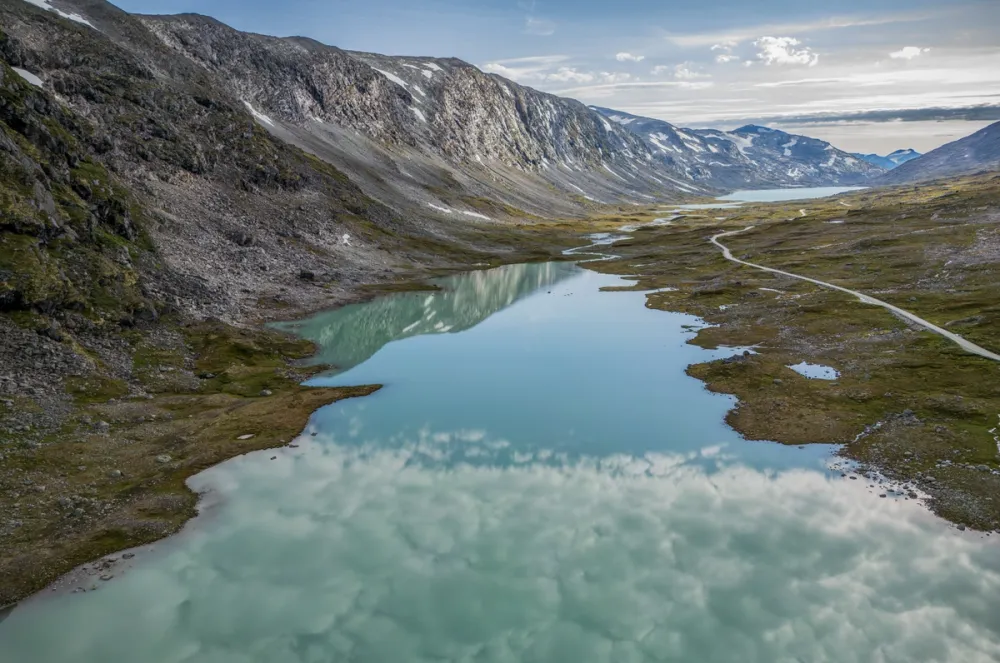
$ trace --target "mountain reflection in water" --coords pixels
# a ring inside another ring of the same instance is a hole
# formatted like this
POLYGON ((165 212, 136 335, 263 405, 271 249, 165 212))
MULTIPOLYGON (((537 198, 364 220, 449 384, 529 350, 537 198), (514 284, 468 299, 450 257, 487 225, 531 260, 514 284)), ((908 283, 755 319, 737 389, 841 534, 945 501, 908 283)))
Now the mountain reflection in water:
POLYGON ((303 321, 274 325, 316 342, 320 349, 314 361, 332 366, 337 371, 344 371, 361 364, 390 342, 420 335, 461 332, 475 326, 490 316, 543 287, 550 286, 579 272, 579 268, 569 263, 532 263, 510 265, 436 280, 442 290, 398 294, 321 313, 303 321))

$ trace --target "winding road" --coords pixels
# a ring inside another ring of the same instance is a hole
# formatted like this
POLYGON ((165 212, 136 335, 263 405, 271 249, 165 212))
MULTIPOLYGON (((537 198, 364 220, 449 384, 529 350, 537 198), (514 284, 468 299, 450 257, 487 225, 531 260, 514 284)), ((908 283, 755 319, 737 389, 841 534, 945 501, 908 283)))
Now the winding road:
POLYGON ((829 283, 789 272, 749 262, 735 258, 728 247, 721 243, 718 239, 742 233, 752 230, 755 226, 750 226, 741 230, 730 231, 717 234, 711 237, 710 241, 721 249, 724 257, 733 262, 756 269, 812 283, 824 288, 836 290, 854 296, 864 303, 882 307, 912 322, 944 337, 953 342, 967 352, 989 359, 1000 362, 1000 355, 972 343, 964 338, 896 306, 862 293, 829 283))

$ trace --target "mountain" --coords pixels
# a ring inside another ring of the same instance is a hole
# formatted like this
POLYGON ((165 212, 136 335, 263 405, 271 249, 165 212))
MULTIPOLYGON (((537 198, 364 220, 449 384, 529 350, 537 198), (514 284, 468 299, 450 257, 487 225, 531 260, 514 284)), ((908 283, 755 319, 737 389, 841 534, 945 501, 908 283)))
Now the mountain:
POLYGON ((898 184, 923 181, 940 178, 958 176, 983 171, 1000 169, 1000 121, 986 127, 966 137, 947 144, 903 164, 876 181, 880 184, 898 184))
POLYGON ((890 170, 908 161, 918 158, 922 154, 912 149, 901 149, 884 156, 876 154, 867 154, 853 153, 854 156, 867 162, 885 169, 890 170))
POLYGON ((305 38, 277 38, 240 32, 212 19, 197 15, 139 16, 138 20, 172 52, 210 74, 234 97, 242 101, 269 132, 316 155, 344 170, 370 195, 398 209, 416 204, 423 213, 480 217, 502 215, 501 209, 484 210, 480 198, 486 197, 535 213, 569 212, 580 203, 615 202, 638 203, 693 188, 663 181, 661 167, 644 144, 628 131, 601 118, 579 102, 546 94, 482 71, 458 59, 403 57, 346 51, 305 38))
POLYGON ((676 177, 729 189, 798 186, 818 186, 863 184, 883 173, 884 169, 835 148, 827 142, 755 125, 748 125, 731 132, 708 129, 681 129, 665 121, 638 116, 606 108, 591 107, 596 111, 638 135, 653 153, 676 177))

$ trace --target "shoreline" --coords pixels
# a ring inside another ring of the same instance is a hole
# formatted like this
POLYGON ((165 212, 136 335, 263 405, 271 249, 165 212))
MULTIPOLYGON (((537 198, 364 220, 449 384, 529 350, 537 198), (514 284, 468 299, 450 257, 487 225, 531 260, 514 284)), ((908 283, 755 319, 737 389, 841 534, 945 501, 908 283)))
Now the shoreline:
POLYGON ((648 226, 609 247, 617 257, 584 265, 593 270, 633 277, 636 290, 648 290, 646 307, 694 314, 711 324, 689 342, 708 349, 724 345, 756 347, 756 355, 693 365, 687 371, 711 391, 736 396, 739 404, 725 416, 728 424, 747 440, 769 440, 788 445, 827 443, 842 445, 840 456, 859 463, 863 471, 910 492, 927 494, 930 511, 961 529, 1000 533, 1000 505, 992 501, 1000 486, 1000 460, 995 435, 1000 398, 995 362, 969 353, 926 328, 846 295, 781 275, 783 271, 844 283, 844 287, 874 294, 944 328, 956 328, 969 343, 995 340, 988 316, 976 314, 976 307, 989 307, 997 300, 988 270, 969 269, 951 302, 937 296, 943 262, 968 262, 966 242, 991 220, 975 216, 977 202, 993 200, 998 184, 985 177, 912 189, 849 193, 850 214, 837 199, 754 205, 719 211, 719 217, 698 214, 678 217, 671 226, 648 226), (732 255, 774 268, 777 273, 764 273, 728 261, 711 241, 714 235, 755 225, 752 235, 732 235, 732 255), (804 360, 835 368, 840 375, 833 381, 806 378, 789 368, 804 360), (914 251, 933 251, 936 259, 919 262, 912 259, 914 251), (962 217, 945 226, 940 220, 945 214, 962 217), (902 232, 892 218, 905 218, 908 224, 902 232), (868 249, 862 255, 853 247, 860 242, 868 249), (955 189, 963 190, 968 199, 954 197, 955 189))
MULTIPOLYGON (((198 499, 185 482, 203 470, 249 452, 283 447, 304 429, 315 410, 339 400, 373 394, 381 385, 327 388, 302 386, 303 381, 329 367, 303 362, 316 354, 315 344, 269 327, 268 322, 286 321, 400 292, 436 290, 432 278, 513 263, 568 260, 560 252, 578 237, 578 226, 592 222, 585 219, 495 230, 486 243, 503 240, 504 248, 496 254, 468 252, 469 264, 422 265, 351 286, 347 292, 328 297, 314 297, 308 282, 295 282, 300 297, 292 306, 269 306, 264 302, 238 326, 216 320, 161 319, 141 330, 126 332, 133 378, 128 383, 96 372, 85 378, 68 378, 69 399, 56 393, 60 418, 39 442, 26 447, 19 464, 6 467, 6 475, 25 477, 16 483, 38 490, 41 498, 25 504, 23 491, 6 494, 12 505, 26 509, 31 519, 19 518, 0 560, 0 613, 31 597, 45 592, 71 572, 102 563, 106 558, 171 537, 195 516, 198 499), (263 420, 259 430, 248 430, 247 421, 263 420)), ((51 394, 14 396, 15 407, 39 410, 33 399, 52 400, 51 394)), ((6 453, 7 463, 18 458, 6 453)), ((0 401, 0 422, 5 415, 0 401)))
MULTIPOLYGON (((801 329, 803 300, 817 298, 800 286, 747 277, 745 271, 736 273, 708 241, 705 232, 716 233, 764 210, 780 218, 787 203, 738 209, 731 219, 706 223, 699 216, 680 217, 671 225, 637 228, 630 237, 608 246, 619 255, 588 262, 553 251, 569 242, 565 224, 555 224, 532 238, 548 255, 532 258, 581 263, 582 267, 634 279, 633 290, 647 290, 646 307, 696 314, 708 325, 687 342, 706 348, 726 345, 759 347, 759 354, 688 366, 686 372, 701 381, 707 390, 737 398, 724 421, 746 440, 769 440, 788 445, 827 443, 842 445, 838 455, 858 463, 860 472, 872 471, 904 489, 926 495, 929 510, 955 524, 988 532, 998 527, 993 512, 981 510, 982 500, 948 475, 966 472, 971 465, 934 457, 934 472, 946 478, 924 477, 929 458, 922 458, 917 472, 904 451, 897 449, 902 459, 884 458, 885 448, 925 427, 925 411, 859 394, 855 383, 870 381, 879 364, 829 345, 825 327, 801 329), (843 378, 830 382, 801 377, 786 367, 803 358, 836 367, 843 378), (747 324, 763 315, 781 319, 777 325, 747 324)), ((111 427, 110 436, 143 429, 145 444, 161 441, 173 430, 184 429, 185 417, 209 422, 245 407, 266 405, 259 415, 272 418, 281 409, 282 425, 235 448, 194 459, 178 454, 163 464, 152 464, 153 477, 133 488, 151 499, 127 506, 147 518, 160 519, 163 528, 101 540, 94 545, 63 544, 64 558, 42 566, 7 608, 64 580, 67 572, 101 564, 105 558, 176 535, 196 515, 200 497, 187 487, 187 479, 208 468, 249 452, 283 447, 304 428, 315 410, 340 399, 371 394, 379 387, 333 388, 302 387, 299 383, 324 367, 303 367, 300 362, 316 353, 313 344, 262 327, 265 320, 302 317, 311 310, 262 309, 249 330, 196 322, 180 332, 193 340, 217 334, 216 343, 195 349, 196 362, 185 356, 176 369, 200 375, 197 393, 162 390, 144 399, 113 399, 80 403, 79 408, 131 425, 111 427), (218 377, 230 367, 228 349, 263 343, 263 348, 241 359, 235 375, 218 377), (153 411, 166 415, 158 424, 140 414, 153 411), (208 355, 216 368, 197 364, 208 355), (257 393, 263 384, 270 393, 265 397, 257 393)), ((388 282, 355 286, 336 306, 362 302, 398 292, 437 289, 428 280, 436 276, 497 266, 492 263, 425 271, 388 282)), ((807 303, 825 325, 885 325, 868 308, 861 313, 848 302, 830 300, 837 293, 807 303)), ((967 369, 969 359, 927 340, 897 320, 888 339, 916 345, 921 354, 931 353, 938 367, 957 361, 967 369)), ((636 212, 578 221, 571 236, 578 241, 592 233, 655 217, 654 213, 636 212)), ((160 372, 172 358, 157 354, 160 372)), ((906 365, 900 367, 910 377, 921 369, 906 365)), ((167 373, 155 374, 156 381, 178 372, 168 366, 167 373)), ((813 214, 822 200, 806 204, 813 214)), ((513 258, 522 263, 527 257, 519 251, 513 258)))

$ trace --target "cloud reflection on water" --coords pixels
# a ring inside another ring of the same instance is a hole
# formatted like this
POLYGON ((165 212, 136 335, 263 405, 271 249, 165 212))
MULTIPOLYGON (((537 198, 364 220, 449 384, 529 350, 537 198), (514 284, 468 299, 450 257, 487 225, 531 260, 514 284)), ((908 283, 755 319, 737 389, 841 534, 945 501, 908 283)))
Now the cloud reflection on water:
POLYGON ((428 462, 428 451, 459 445, 493 455, 499 445, 479 431, 430 432, 393 450, 375 444, 342 446, 318 436, 264 464, 256 454, 200 474, 196 483, 235 497, 212 517, 211 534, 198 527, 159 563, 135 570, 126 581, 62 603, 58 613, 61 637, 55 639, 25 611, 10 618, 9 651, 51 655, 45 660, 244 661, 761 661, 994 661, 1000 654, 1000 560, 995 547, 947 529, 913 502, 875 499, 856 483, 827 478, 813 470, 760 471, 727 459, 723 449, 707 449, 704 454, 657 453, 556 462, 555 454, 510 465, 428 462), (720 459, 713 474, 692 459, 696 456, 720 459))

